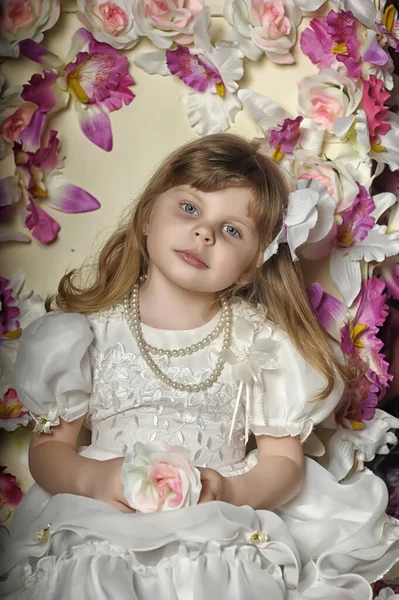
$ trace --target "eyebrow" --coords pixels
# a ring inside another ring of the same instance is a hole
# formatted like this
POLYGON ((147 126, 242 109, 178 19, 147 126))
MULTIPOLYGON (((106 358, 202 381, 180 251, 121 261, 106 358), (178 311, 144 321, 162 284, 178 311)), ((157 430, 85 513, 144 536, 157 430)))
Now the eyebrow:
MULTIPOLYGON (((201 199, 200 193, 201 194, 200 190, 190 189, 186 189, 179 187, 180 188, 176 188, 179 192, 186 193, 190 194, 191 196, 197 200, 198 200, 203 204, 204 201, 202 197, 201 199)), ((231 216, 229 216, 224 219, 227 221, 236 222, 238 223, 249 230, 249 231, 253 232, 256 230, 251 226, 252 222, 249 221, 246 223, 240 220, 239 218, 231 216)))

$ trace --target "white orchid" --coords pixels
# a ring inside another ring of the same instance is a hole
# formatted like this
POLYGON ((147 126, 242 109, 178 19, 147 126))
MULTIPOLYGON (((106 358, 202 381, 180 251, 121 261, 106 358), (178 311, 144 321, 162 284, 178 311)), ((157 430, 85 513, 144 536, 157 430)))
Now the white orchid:
POLYGON ((331 277, 343 298, 346 305, 350 307, 360 290, 362 277, 360 261, 370 262, 375 261, 379 263, 384 261, 385 257, 393 256, 399 253, 399 231, 388 232, 388 225, 379 225, 377 222, 381 215, 397 202, 396 197, 391 193, 381 193, 369 198, 366 189, 359 185, 359 193, 350 207, 343 212, 341 216, 342 221, 337 230, 336 238, 332 247, 330 259, 330 271, 331 277))
POLYGON ((370 152, 370 156, 379 163, 387 164, 392 171, 399 170, 399 115, 389 111, 389 115, 387 121, 391 127, 389 131, 385 135, 381 136, 380 148, 376 152, 376 147, 372 148, 370 152))
POLYGON ((190 124, 199 134, 204 135, 225 131, 234 120, 237 112, 241 109, 241 104, 236 94, 238 86, 237 81, 243 76, 242 53, 235 43, 224 41, 216 42, 215 46, 211 46, 209 33, 210 13, 209 8, 205 8, 201 13, 194 26, 194 41, 195 47, 192 51, 185 47, 178 45, 176 50, 161 51, 139 54, 134 61, 137 66, 150 74, 171 75, 178 76, 191 90, 182 94, 181 99, 186 108, 186 112, 190 124))
POLYGON ((289 197, 287 213, 284 220, 283 228, 270 245, 265 251, 264 256, 265 261, 278 252, 279 243, 286 241, 290 249, 292 260, 298 260, 296 250, 305 243, 315 243, 325 238, 331 230, 334 224, 335 201, 328 193, 325 185, 316 180, 303 180, 297 182, 297 190, 291 193, 289 197))

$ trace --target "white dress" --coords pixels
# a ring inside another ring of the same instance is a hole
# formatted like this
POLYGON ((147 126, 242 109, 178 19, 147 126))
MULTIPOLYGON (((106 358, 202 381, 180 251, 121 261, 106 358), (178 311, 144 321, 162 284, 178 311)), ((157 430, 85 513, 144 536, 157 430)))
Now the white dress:
MULTIPOLYGON (((14 514, 10 544, 1 561, 1 596, 8 600, 285 600, 371 600, 371 582, 380 579, 399 558, 399 522, 385 514, 388 493, 383 482, 367 470, 348 476, 343 484, 316 461, 306 457, 305 480, 301 491, 293 500, 274 512, 215 501, 167 512, 148 514, 124 514, 104 502, 69 494, 51 495, 35 484, 14 514), (252 537, 254 532, 266 534, 263 538, 252 537)), ((194 393, 174 391, 156 379, 143 361, 120 306, 88 317, 77 314, 51 313, 33 322, 23 333, 15 371, 16 386, 20 399, 35 414, 57 424, 59 416, 68 422, 86 414, 86 426, 92 431, 92 444, 79 450, 82 455, 101 460, 121 456, 137 441, 148 443, 158 440, 185 447, 194 466, 210 466, 228 477, 246 472, 257 463, 256 450, 245 457, 246 433, 300 436, 303 442, 312 434, 314 426, 329 417, 343 392, 339 384, 326 400, 313 399, 326 382, 302 358, 285 333, 244 302, 233 303, 233 331, 231 351, 220 380, 207 390, 194 393)), ((200 352, 176 358, 159 357, 160 367, 173 379, 199 383, 209 375, 222 345, 219 337, 200 352)), ((171 349, 199 342, 216 327, 219 315, 198 329, 187 331, 163 331, 143 325, 144 338, 154 346, 171 349)))

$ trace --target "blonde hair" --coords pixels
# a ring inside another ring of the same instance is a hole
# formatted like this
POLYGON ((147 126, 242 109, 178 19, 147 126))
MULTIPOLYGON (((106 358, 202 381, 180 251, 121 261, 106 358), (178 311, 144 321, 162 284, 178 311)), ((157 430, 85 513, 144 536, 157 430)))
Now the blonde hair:
MULTIPOLYGON (((133 286, 147 271, 148 257, 143 229, 158 196, 174 187, 187 184, 203 192, 217 191, 230 186, 250 188, 254 192, 249 211, 257 223, 260 236, 260 247, 265 249, 281 228, 289 193, 291 188, 279 167, 270 159, 260 153, 255 144, 233 134, 215 134, 190 142, 176 150, 161 164, 133 205, 125 219, 104 245, 94 266, 89 271, 92 277, 91 281, 83 282, 85 267, 70 272, 63 276, 58 287, 58 294, 46 299, 46 309, 51 310, 53 305, 61 311, 68 312, 90 313, 103 310, 112 305, 120 302, 131 293, 133 286)), ((218 294, 218 299, 224 298, 241 297, 256 306, 260 305, 265 309, 267 316, 287 333, 306 360, 327 379, 326 388, 316 397, 322 399, 331 394, 337 374, 344 382, 351 379, 348 368, 337 361, 327 341, 327 335, 317 321, 310 307, 299 266, 292 261, 288 246, 281 243, 278 253, 257 269, 256 259, 239 281, 218 294)))

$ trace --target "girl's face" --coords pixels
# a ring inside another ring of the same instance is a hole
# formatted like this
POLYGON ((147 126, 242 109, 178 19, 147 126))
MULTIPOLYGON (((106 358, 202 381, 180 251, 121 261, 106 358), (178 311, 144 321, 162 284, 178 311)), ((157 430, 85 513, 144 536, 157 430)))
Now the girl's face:
POLYGON ((252 198, 252 192, 249 188, 231 187, 215 192, 201 192, 187 185, 183 185, 169 190, 158 197, 153 208, 148 226, 147 246, 150 262, 149 266, 153 276, 158 272, 177 285, 187 290, 212 293, 226 289, 239 279, 259 253, 259 235, 254 221, 248 214, 248 208, 252 198))

